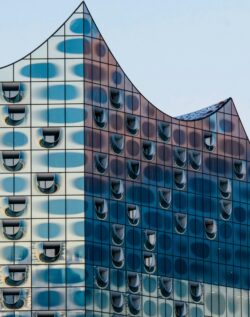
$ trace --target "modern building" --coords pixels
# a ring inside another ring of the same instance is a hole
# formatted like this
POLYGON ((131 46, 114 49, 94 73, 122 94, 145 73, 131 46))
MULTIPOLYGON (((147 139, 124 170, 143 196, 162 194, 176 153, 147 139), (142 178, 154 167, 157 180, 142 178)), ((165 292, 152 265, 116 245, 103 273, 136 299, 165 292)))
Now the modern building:
POLYGON ((249 165, 250 153, 249 142, 231 98, 212 106, 177 118, 170 117, 151 104, 134 86, 120 67, 98 30, 86 6, 83 2, 64 24, 43 44, 21 60, 0 69, 0 152, 0 222, 0 316, 5 317, 106 317, 110 316, 211 317, 231 317, 250 316, 250 250, 249 165))

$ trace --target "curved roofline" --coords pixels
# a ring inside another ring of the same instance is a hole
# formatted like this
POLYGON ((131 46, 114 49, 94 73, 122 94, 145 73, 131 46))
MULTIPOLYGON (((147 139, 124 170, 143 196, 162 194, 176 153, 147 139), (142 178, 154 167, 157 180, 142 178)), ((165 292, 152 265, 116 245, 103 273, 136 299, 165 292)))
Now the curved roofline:
POLYGON ((6 68, 19 62, 26 58, 26 57, 30 55, 40 48, 43 45, 57 33, 65 24, 76 12, 81 6, 82 5, 86 4, 85 3, 83 0, 80 4, 66 20, 48 37, 39 45, 34 49, 30 52, 25 55, 21 58, 18 59, 13 62, 6 65, 0 67, 0 70, 6 68))
MULTIPOLYGON (((79 5, 73 12, 49 37, 33 50, 29 53, 27 54, 23 57, 11 63, 4 66, 0 67, 0 70, 8 67, 17 63, 33 53, 43 45, 55 35, 70 19, 77 11, 82 5, 83 7, 83 14, 84 12, 84 7, 86 7, 88 13, 94 22, 96 27, 107 47, 110 53, 113 57, 117 64, 131 83, 135 88, 138 92, 142 96, 154 107, 163 115, 167 116, 172 119, 181 122, 185 122, 189 121, 192 122, 202 120, 212 115, 217 112, 227 104, 230 100, 233 102, 233 99, 230 97, 225 100, 211 106, 207 106, 206 108, 202 108, 196 111, 188 113, 189 114, 180 115, 175 117, 168 114, 156 106, 147 98, 144 95, 134 84, 122 67, 115 57, 106 41, 101 32, 96 24, 94 19, 92 15, 88 9, 86 4, 83 0, 79 5), (200 112, 201 112, 205 109, 211 109, 209 108, 214 107, 217 106, 214 110, 210 111, 205 115, 194 119, 182 119, 189 116, 195 115, 200 112)), ((244 126, 242 125, 245 133, 248 139, 244 126)))

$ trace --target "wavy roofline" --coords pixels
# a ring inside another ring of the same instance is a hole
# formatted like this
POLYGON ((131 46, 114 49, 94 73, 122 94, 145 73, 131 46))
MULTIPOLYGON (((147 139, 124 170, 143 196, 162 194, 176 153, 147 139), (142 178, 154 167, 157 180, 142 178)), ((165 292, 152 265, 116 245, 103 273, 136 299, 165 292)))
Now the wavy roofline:
MULTIPOLYGON (((0 67, 0 70, 11 66, 21 61, 26 58, 40 48, 56 34, 70 19, 78 10, 82 5, 84 13, 84 7, 86 8, 88 13, 94 22, 96 27, 108 49, 110 53, 113 57, 117 64, 124 74, 135 88, 138 92, 144 98, 163 115, 168 117, 173 120, 181 122, 190 122, 199 121, 209 117, 220 110, 231 100, 234 105, 233 99, 230 97, 216 104, 208 106, 186 114, 176 116, 172 116, 160 109, 156 106, 138 89, 133 82, 129 77, 115 57, 113 53, 98 27, 95 22, 93 17, 87 6, 85 1, 82 1, 77 7, 61 25, 48 37, 39 45, 34 49, 30 52, 25 55, 21 58, 13 62, 6 65, 0 67), (195 119, 182 119, 185 117, 191 116, 196 114, 206 109, 210 109, 215 106, 215 109, 209 112, 205 115, 195 119)), ((247 138, 249 142, 248 136, 236 109, 237 114, 241 123, 247 138)))

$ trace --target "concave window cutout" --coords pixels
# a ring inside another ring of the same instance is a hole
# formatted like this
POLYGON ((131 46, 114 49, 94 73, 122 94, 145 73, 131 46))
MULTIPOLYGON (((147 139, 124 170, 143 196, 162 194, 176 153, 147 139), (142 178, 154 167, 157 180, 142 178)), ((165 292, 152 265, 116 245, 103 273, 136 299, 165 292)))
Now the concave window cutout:
POLYGON ((61 135, 60 129, 52 128, 42 128, 42 136, 43 136, 41 140, 40 141, 40 145, 43 147, 48 148, 52 148, 58 145, 58 144, 60 140, 60 133, 61 135))
POLYGON ((120 154, 124 149, 124 136, 115 134, 111 136, 111 146, 113 150, 116 154, 120 154))
POLYGON ((23 97, 23 93, 22 88, 20 83, 14 82, 10 82, 8 83, 2 83, 2 88, 3 96, 6 101, 10 103, 16 103, 21 101, 23 97))
POLYGON ((8 115, 5 120, 8 125, 15 126, 20 124, 24 121, 26 114, 26 110, 25 106, 19 105, 8 105, 8 115))

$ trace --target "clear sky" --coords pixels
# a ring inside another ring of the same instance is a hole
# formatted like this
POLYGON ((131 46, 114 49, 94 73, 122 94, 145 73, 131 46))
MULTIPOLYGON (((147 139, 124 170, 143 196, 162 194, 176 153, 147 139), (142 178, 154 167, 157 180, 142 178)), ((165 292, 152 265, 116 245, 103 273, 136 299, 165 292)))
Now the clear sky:
MULTIPOLYGON (((155 105, 167 113, 173 116, 192 111, 218 102, 228 97, 233 98, 247 132, 250 137, 250 36, 250 0, 244 0, 148 0, 86 0, 87 5, 104 37, 118 61, 129 77, 141 92, 155 105)), ((1 2, 0 19, 0 65, 3 66, 21 58, 40 44, 56 30, 81 2, 80 0, 9 0, 1 2)))

